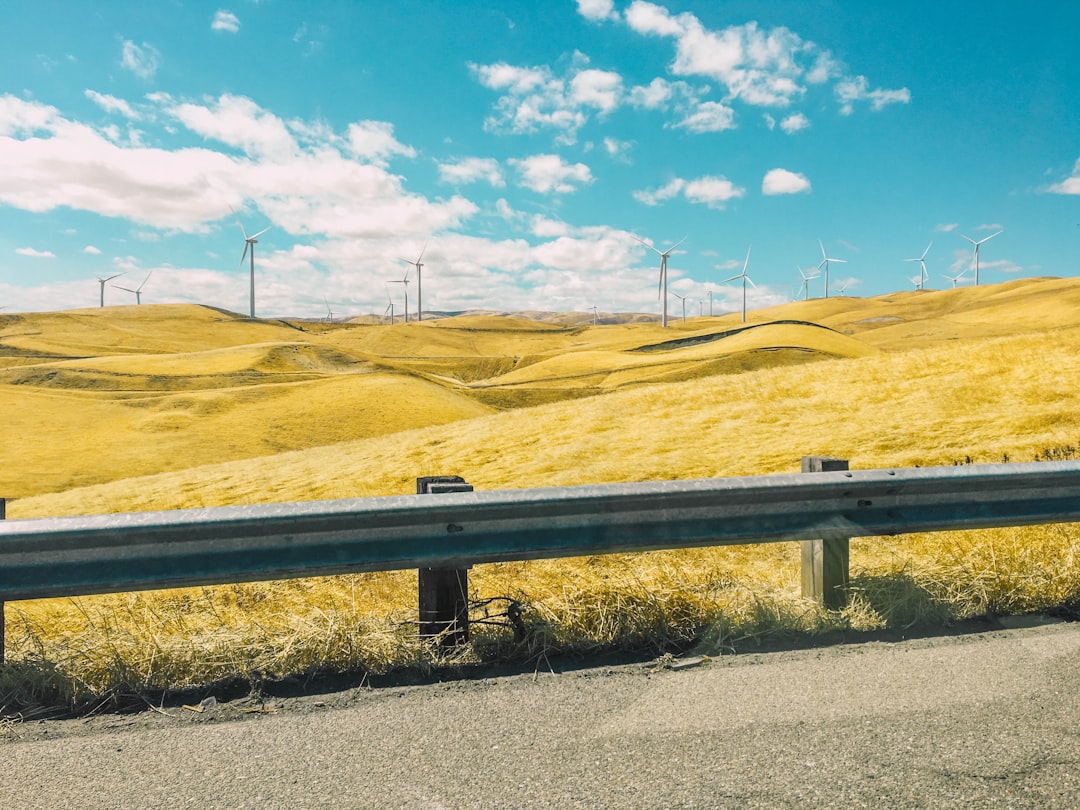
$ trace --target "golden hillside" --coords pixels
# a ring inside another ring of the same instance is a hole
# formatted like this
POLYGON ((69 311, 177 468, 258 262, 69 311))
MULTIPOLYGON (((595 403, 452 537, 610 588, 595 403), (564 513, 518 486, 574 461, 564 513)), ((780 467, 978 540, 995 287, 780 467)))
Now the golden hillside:
POLYGON ((795 469, 804 452, 847 456, 857 466, 945 463, 972 454, 991 461, 1075 440, 1080 432, 1076 394, 1080 284, 1073 280, 1037 279, 977 288, 799 302, 752 313, 745 326, 737 315, 676 321, 666 331, 654 323, 564 326, 509 317, 473 316, 399 325, 312 325, 254 321, 198 306, 127 307, 0 317, 0 398, 17 438, 0 449, 0 493, 16 499, 11 516, 139 509, 409 492, 418 475, 456 473, 485 488, 765 473, 795 469))

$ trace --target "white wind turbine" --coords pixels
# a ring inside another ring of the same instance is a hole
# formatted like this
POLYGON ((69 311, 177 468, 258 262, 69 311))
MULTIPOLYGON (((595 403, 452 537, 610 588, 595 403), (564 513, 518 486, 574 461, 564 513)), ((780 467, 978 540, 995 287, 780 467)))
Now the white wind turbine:
POLYGON ((104 278, 101 277, 97 277, 100 287, 100 307, 104 307, 104 292, 105 284, 109 281, 124 274, 124 271, 104 278))
POLYGON ((682 302, 682 322, 685 323, 686 317, 686 304, 687 296, 682 296, 677 293, 672 292, 672 294, 682 302))
POLYGON ((808 275, 802 268, 797 268, 802 279, 802 283, 796 298, 800 295, 802 296, 804 301, 808 299, 808 286, 810 281, 818 278, 819 276, 815 271, 808 275))
POLYGON ((967 274, 967 269, 953 276, 945 275, 952 283, 952 287, 955 288, 959 282, 964 279, 962 278, 967 274))
POLYGON ((408 324, 408 284, 410 283, 408 270, 401 280, 391 280, 389 283, 400 283, 403 285, 404 295, 404 322, 408 324))
POLYGON ((390 325, 394 325, 394 305, 391 295, 390 297, 389 289, 387 289, 388 299, 388 306, 384 312, 383 318, 385 319, 388 313, 390 318, 390 325))
POLYGON ((916 283, 916 290, 923 290, 926 282, 929 278, 928 273, 926 269, 925 258, 932 244, 932 241, 927 247, 919 258, 905 259, 905 262, 920 262, 920 274, 916 283))
POLYGON ((119 285, 112 285, 116 288, 136 294, 136 299, 137 305, 141 304, 141 291, 152 274, 152 270, 140 285, 135 289, 126 288, 119 285))
POLYGON ((324 302, 327 307, 327 322, 332 323, 334 315, 327 300, 324 295, 324 302))
POLYGON ((999 231, 978 241, 973 240, 965 235, 961 234, 963 238, 973 245, 973 262, 975 270, 975 278, 974 280, 975 286, 979 286, 979 260, 980 246, 987 241, 1004 232, 999 231))
POLYGON ((594 326, 598 325, 598 308, 595 304, 592 308, 593 312, 593 324, 594 326))
POLYGON ((658 289, 658 296, 662 301, 662 327, 666 329, 667 323, 667 259, 671 252, 687 238, 683 238, 663 252, 635 236, 635 240, 659 255, 661 260, 660 265, 660 271, 658 289))
POLYGON ((848 280, 843 283, 836 291, 840 296, 844 296, 846 289, 850 284, 852 280, 848 280))
POLYGON ((824 248, 823 244, 819 238, 819 245, 821 248, 823 259, 819 264, 817 269, 824 267, 825 271, 824 275, 825 287, 825 298, 829 298, 829 282, 828 284, 830 262, 842 263, 846 263, 846 260, 844 260, 828 257, 824 248))
POLYGON ((233 213, 244 237, 245 244, 240 263, 241 268, 250 251, 250 317, 255 318, 255 262, 254 257, 256 240, 268 231, 273 226, 269 226, 261 231, 250 236, 246 233, 247 232, 234 209, 233 213))
MULTIPOLYGON (((423 266, 422 259, 428 243, 426 242, 418 257, 415 261, 403 258, 401 260, 415 267, 417 275, 417 320, 422 322, 422 279, 421 270, 423 266)), ((407 306, 406 304, 406 322, 407 320, 407 306)))
POLYGON ((710 287, 707 291, 707 296, 709 303, 709 316, 712 317, 713 315, 713 292, 710 287))
POLYGON ((725 283, 733 281, 738 279, 742 279, 742 322, 746 323, 746 285, 748 281, 752 287, 757 287, 747 274, 747 270, 751 247, 748 250, 742 271, 740 274, 725 280, 725 283))

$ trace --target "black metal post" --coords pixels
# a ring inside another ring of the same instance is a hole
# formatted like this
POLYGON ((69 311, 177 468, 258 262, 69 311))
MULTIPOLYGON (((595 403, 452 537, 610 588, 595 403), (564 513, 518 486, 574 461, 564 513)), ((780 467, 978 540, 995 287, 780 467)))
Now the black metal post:
MULTIPOLYGON (((455 647, 468 642, 468 568, 420 568, 418 572, 418 593, 419 631, 421 639, 436 639, 442 647, 455 647)), ((429 476, 417 478, 417 494, 433 494, 451 492, 471 492, 474 488, 458 476, 429 476)))

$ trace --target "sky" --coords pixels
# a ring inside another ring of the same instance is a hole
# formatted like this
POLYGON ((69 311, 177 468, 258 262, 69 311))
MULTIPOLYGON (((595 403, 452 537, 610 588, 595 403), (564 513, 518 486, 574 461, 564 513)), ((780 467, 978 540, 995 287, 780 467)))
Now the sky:
POLYGON ((660 312, 658 254, 639 241, 667 250, 670 315, 720 314, 740 308, 745 263, 750 309, 826 293, 819 271, 823 248, 830 258, 829 294, 871 296, 914 288, 924 253, 929 289, 973 283, 971 239, 981 240, 980 283, 1080 273, 1080 4, 1073 2, 726 2, 397 0, 393 2, 250 0, 81 3, 42 0, 10 4, 0 34, 0 308, 15 313, 106 306, 183 302, 249 312, 249 270, 243 237, 261 232, 255 247, 255 313, 261 317, 345 317, 416 309, 419 292, 425 310, 660 312))

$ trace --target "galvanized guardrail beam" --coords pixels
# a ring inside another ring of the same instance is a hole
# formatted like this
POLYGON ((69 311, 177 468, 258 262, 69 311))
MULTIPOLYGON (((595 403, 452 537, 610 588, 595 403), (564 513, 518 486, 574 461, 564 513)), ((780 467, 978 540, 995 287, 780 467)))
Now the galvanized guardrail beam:
POLYGON ((410 568, 464 568, 480 563, 703 546, 867 536, 1080 521, 1080 461, 829 472, 733 478, 439 494, 0 522, 0 601, 4 601, 410 568))

